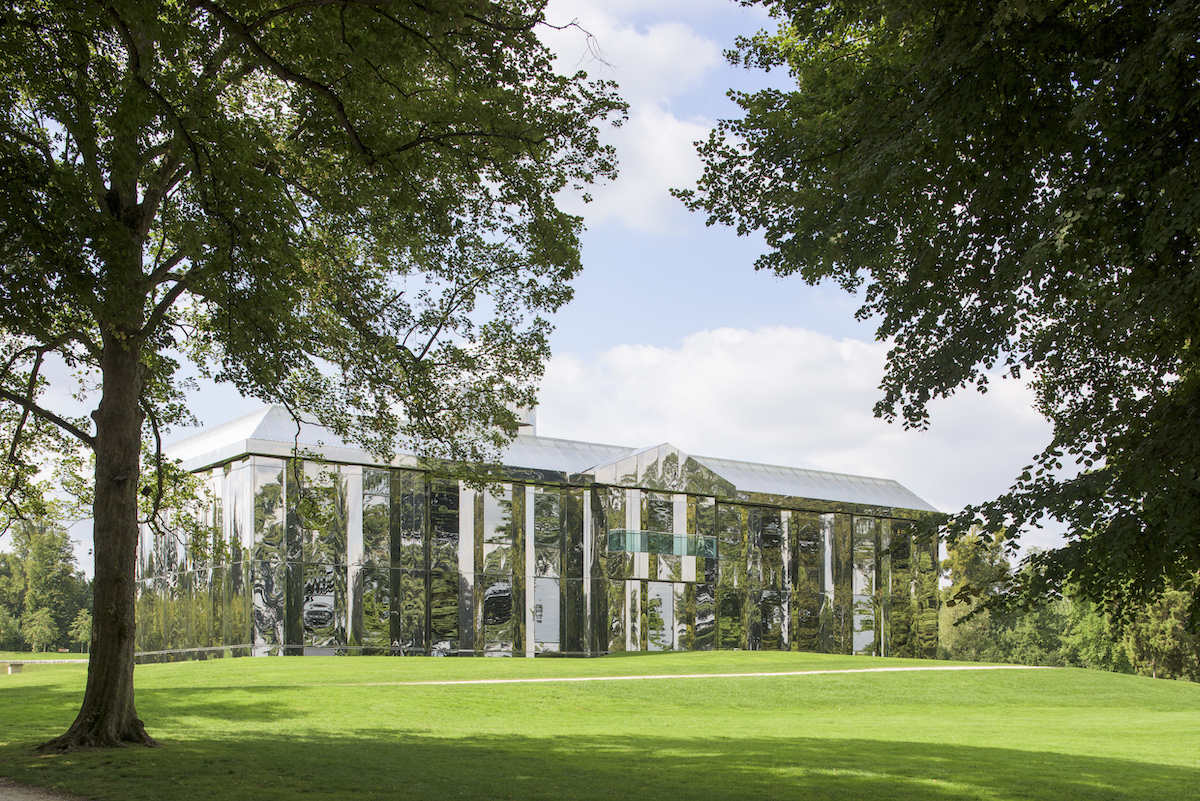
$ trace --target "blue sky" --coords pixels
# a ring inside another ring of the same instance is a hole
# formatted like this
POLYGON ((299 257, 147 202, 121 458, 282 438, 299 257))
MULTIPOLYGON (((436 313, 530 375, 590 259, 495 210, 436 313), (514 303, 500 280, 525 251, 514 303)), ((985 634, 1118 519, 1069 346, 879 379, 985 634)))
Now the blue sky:
MULTIPOLYGON (((722 55, 738 35, 750 35, 771 22, 759 9, 744 9, 730 0, 551 0, 547 19, 561 26, 576 20, 604 54, 604 63, 590 59, 587 38, 577 27, 545 32, 562 69, 584 68, 596 76, 616 79, 631 107, 628 123, 604 136, 618 148, 622 173, 616 182, 595 188, 589 206, 564 197, 567 208, 584 216, 583 272, 575 284, 575 300, 558 314, 538 414, 539 434, 644 447, 668 441, 687 452, 897 479, 939 508, 949 512, 1000 494, 1049 439, 1049 425, 1031 409, 1028 388, 1011 380, 996 380, 986 396, 970 392, 933 404, 931 429, 915 433, 872 417, 887 348, 874 339, 875 325, 854 320, 857 300, 835 286, 815 287, 753 270, 762 242, 711 226, 668 194, 669 188, 692 186, 702 169, 691 142, 705 137, 717 119, 738 113, 726 91, 788 85, 787 74, 766 75, 729 66, 722 55)), ((240 397, 227 387, 204 385, 190 400, 201 423, 211 426, 257 409, 261 402, 240 397)), ((1025 545, 1053 546, 1058 536, 1043 532, 1025 538, 1025 545)))

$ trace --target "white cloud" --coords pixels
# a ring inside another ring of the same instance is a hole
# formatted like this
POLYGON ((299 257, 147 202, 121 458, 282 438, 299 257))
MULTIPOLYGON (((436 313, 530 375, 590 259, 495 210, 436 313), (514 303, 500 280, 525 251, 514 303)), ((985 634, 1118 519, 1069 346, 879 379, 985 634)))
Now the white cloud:
POLYGON ((669 194, 669 188, 693 185, 702 168, 692 143, 706 136, 712 124, 711 120, 681 118, 671 110, 672 99, 705 83, 722 64, 721 47, 712 39, 701 35, 684 22, 676 20, 656 21, 640 27, 590 3, 554 2, 547 16, 558 25, 573 19, 593 37, 589 40, 580 29, 547 30, 542 37, 558 55, 560 70, 566 72, 582 68, 595 76, 617 80, 622 97, 630 104, 629 119, 620 129, 606 131, 603 139, 617 148, 621 173, 616 182, 593 188, 595 202, 587 206, 574 199, 563 198, 563 206, 594 224, 612 220, 639 231, 669 230, 680 225, 688 212, 669 194))
POLYGON ((891 478, 895 478, 945 512, 997 496, 1049 440, 1049 426, 1032 410, 1029 389, 1013 381, 995 381, 986 396, 970 391, 932 406, 932 427, 926 432, 908 431, 872 417, 887 348, 883 344, 833 338, 803 328, 771 327, 754 330, 722 329, 694 333, 675 348, 646 345, 617 345, 589 361, 571 354, 554 356, 544 379, 539 410, 539 434, 644 447, 668 441, 687 452, 891 478))

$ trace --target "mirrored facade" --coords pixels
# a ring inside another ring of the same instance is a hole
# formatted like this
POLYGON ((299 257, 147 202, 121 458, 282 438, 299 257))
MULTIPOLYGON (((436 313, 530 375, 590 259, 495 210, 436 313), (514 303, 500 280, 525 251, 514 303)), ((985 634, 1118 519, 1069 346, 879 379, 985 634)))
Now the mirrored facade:
POLYGON ((596 655, 619 651, 746 649, 933 657, 937 639, 937 543, 919 536, 917 523, 934 509, 894 481, 691 456, 667 444, 642 450, 520 435, 505 455, 501 478, 485 482, 463 479, 461 466, 429 466, 403 456, 384 466, 312 424, 300 428, 277 407, 184 440, 171 453, 206 480, 214 502, 190 533, 142 535, 139 559, 137 648, 143 661, 218 656, 352 653, 491 656, 596 655))

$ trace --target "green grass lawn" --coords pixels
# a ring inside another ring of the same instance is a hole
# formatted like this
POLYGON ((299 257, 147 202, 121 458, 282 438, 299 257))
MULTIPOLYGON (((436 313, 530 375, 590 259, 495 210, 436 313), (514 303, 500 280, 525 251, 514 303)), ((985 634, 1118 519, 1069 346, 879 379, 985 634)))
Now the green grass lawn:
POLYGON ((0 675, 0 775, 102 799, 283 799, 287 798, 446 799, 988 799, 1141 799, 1194 801, 1200 788, 1200 685, 1072 669, 1015 671, 855 673, 828 675, 430 686, 404 683, 432 680, 820 670, 945 663, 797 654, 722 652, 665 654, 586 660, 355 658, 239 659, 138 667, 138 711, 163 748, 35 756, 30 747, 66 729, 78 708, 86 666, 28 666, 21 675, 0 675))

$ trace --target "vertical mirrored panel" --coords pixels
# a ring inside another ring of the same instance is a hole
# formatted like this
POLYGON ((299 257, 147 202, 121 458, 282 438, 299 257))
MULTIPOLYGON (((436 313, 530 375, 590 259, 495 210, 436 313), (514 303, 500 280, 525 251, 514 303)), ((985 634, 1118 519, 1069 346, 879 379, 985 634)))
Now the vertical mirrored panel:
POLYGON ((784 527, 782 514, 778 509, 765 509, 760 510, 759 533, 759 542, 761 565, 762 587, 767 590, 779 591, 788 586, 786 581, 785 556, 789 553, 787 532, 784 527))
POLYGON ((879 655, 879 630, 877 608, 874 596, 862 595, 854 595, 853 610, 854 626, 852 652, 859 655, 879 655))
POLYGON ((500 484, 489 487, 482 495, 483 509, 483 517, 481 537, 482 545, 481 551, 482 561, 478 569, 482 573, 494 576, 511 576, 513 572, 523 570, 516 560, 513 530, 513 504, 511 484, 500 484))
POLYGON ((436 656, 456 655, 460 647, 460 637, 459 578, 457 572, 443 572, 430 572, 428 593, 429 615, 429 652, 436 656))
POLYGON ((720 503, 717 508, 718 581, 722 587, 745 587, 747 579, 747 544, 744 539, 747 527, 742 508, 736 505, 720 503))
POLYGON ((674 630, 673 641, 675 650, 691 650, 694 646, 694 626, 695 614, 694 583, 674 582, 671 585, 674 609, 673 613, 674 623, 674 630))
POLYGON ((561 578, 580 579, 584 578, 584 502, 583 489, 572 487, 565 487, 561 492, 562 513, 560 519, 562 534, 560 542, 562 554, 560 565, 560 574, 561 578))
POLYGON ((399 570, 392 570, 393 588, 399 588, 395 590, 398 607, 392 611, 392 644, 401 648, 403 653, 412 655, 426 653, 427 645, 427 624, 428 620, 426 576, 423 572, 399 570))
POLYGON ((582 579, 560 579, 561 611, 560 649, 564 653, 578 655, 586 652, 586 604, 584 591, 585 585, 582 579))
POLYGON ((758 590, 763 586, 761 546, 761 533, 762 519, 764 510, 757 507, 742 507, 743 517, 746 564, 746 581, 744 586, 749 589, 758 590))
POLYGON ((916 531, 914 526, 912 550, 912 562, 914 574, 914 593, 917 609, 917 656, 923 658, 936 658, 938 634, 938 584, 939 572, 937 554, 938 546, 936 540, 926 539, 916 531))
POLYGON ((345 594, 344 581, 339 594, 338 569, 332 564, 305 564, 304 569, 304 579, 302 617, 304 632, 304 646, 309 647, 332 647, 339 644, 339 617, 344 614, 344 602, 345 594))
POLYGON ((513 589, 511 576, 500 574, 485 574, 480 577, 480 585, 482 589, 482 614, 478 647, 484 654, 491 655, 512 654, 515 648, 515 622, 513 589))
POLYGON ((797 590, 807 593, 819 593, 824 591, 823 581, 824 567, 824 546, 822 540, 822 531, 820 515, 804 512, 791 512, 791 522, 796 531, 795 544, 795 586, 797 590))
POLYGON ((391 513, 392 507, 390 470, 364 467, 362 478, 363 487, 362 508, 362 535, 363 541, 362 564, 369 569, 387 569, 390 564, 391 536, 391 513))
POLYGON ((653 651, 675 650, 675 612, 673 585, 669 582, 649 581, 647 585, 647 613, 646 632, 648 649, 653 651))
MULTIPOLYGON (((429 479, 430 491, 429 495, 430 559, 429 569, 431 573, 452 574, 457 575, 459 564, 460 512, 460 490, 457 480, 438 478, 429 479)), ((457 587, 457 578, 453 582, 457 587)))
POLYGON ((626 635, 625 650, 630 651, 639 651, 644 650, 642 642, 645 628, 645 602, 643 590, 644 582, 637 580, 626 580, 624 584, 625 631, 626 635))
POLYGON ((887 638, 884 653, 889 656, 915 658, 918 654, 917 619, 911 556, 911 525, 905 521, 891 521, 891 532, 888 551, 889 571, 887 614, 887 638))
POLYGON ((716 600, 717 648, 724 650, 744 649, 748 647, 748 639, 745 622, 743 590, 737 588, 721 585, 716 588, 716 600))
POLYGON ((563 506, 561 492, 557 489, 548 489, 536 488, 533 495, 534 513, 534 524, 533 528, 535 576, 553 578, 561 575, 562 565, 561 541, 563 532, 562 527, 563 506))
POLYGON ((708 583, 695 585, 695 619, 694 650, 702 651, 713 650, 716 643, 716 608, 715 585, 708 583))
POLYGON ((253 562, 253 590, 252 611, 254 636, 253 641, 256 646, 282 646, 285 642, 284 624, 285 620, 286 572, 286 563, 281 561, 271 560, 253 562))
POLYGON ((538 577, 533 580, 533 602, 532 609, 534 650, 539 653, 548 652, 556 652, 560 650, 561 625, 561 594, 559 580, 554 578, 538 577))
POLYGON ((283 460, 255 456, 253 473, 254 479, 253 512, 254 518, 254 546, 252 550, 252 558, 257 561, 287 561, 285 528, 286 524, 286 502, 284 464, 283 460))
POLYGON ((211 646, 225 646, 226 614, 228 604, 227 567, 222 565, 212 568, 210 572, 210 601, 212 612, 210 619, 211 631, 211 646))
MULTIPOLYGON (((252 626, 252 579, 251 575, 252 561, 239 561, 230 565, 227 572, 227 604, 225 622, 225 644, 231 646, 245 646, 253 643, 252 626)), ((247 652, 239 650, 234 655, 247 655, 247 652)))
POLYGON ((305 562, 331 565, 345 560, 347 541, 347 509, 346 486, 337 466, 306 461, 298 488, 297 513, 301 522, 303 557, 305 562))
POLYGON ((869 517, 853 517, 853 561, 852 592, 856 595, 872 595, 875 590, 877 520, 869 517))
POLYGON ((253 470, 248 458, 227 466, 224 497, 226 504, 226 536, 229 547, 235 561, 253 546, 253 522, 251 514, 253 470))
POLYGON ((626 582, 622 580, 608 580, 603 582, 606 589, 606 633, 607 645, 605 649, 609 652, 621 652, 626 650, 628 613, 626 582))
POLYGON ((361 630, 359 640, 366 653, 375 652, 386 652, 392 641, 391 635, 392 601, 391 572, 385 569, 365 568, 360 572, 361 588, 361 630))
POLYGON ((815 593, 796 591, 793 596, 793 618, 794 622, 793 633, 793 649, 805 652, 818 652, 823 650, 820 633, 822 628, 820 619, 823 595, 815 593))
POLYGON ((854 573, 852 525, 850 515, 834 514, 832 522, 832 585, 833 589, 832 608, 826 640, 830 653, 847 654, 853 653, 854 611, 853 589, 854 573))
POLYGON ((412 571, 425 571, 428 567, 426 551, 425 520, 427 506, 426 483, 422 474, 406 470, 395 470, 392 475, 392 567, 412 571))
POLYGON ((766 589, 762 591, 759 607, 761 626, 760 649, 774 651, 789 650, 789 606, 790 598, 787 591, 779 589, 766 589))

